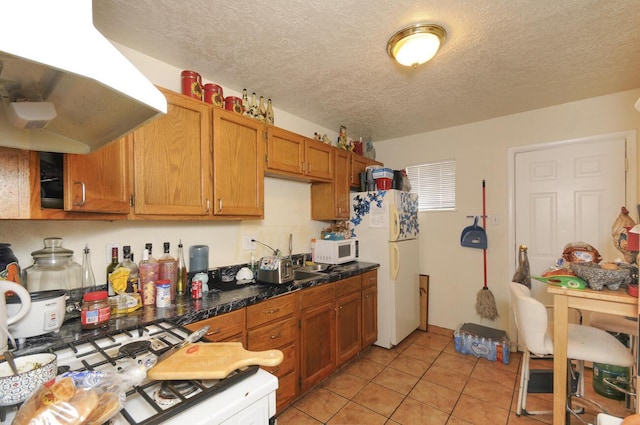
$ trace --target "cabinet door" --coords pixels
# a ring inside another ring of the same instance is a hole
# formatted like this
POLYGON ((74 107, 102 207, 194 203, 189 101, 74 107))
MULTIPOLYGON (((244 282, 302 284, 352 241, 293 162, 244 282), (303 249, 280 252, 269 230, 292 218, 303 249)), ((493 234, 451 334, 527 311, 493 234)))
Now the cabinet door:
POLYGON ((336 149, 330 145, 310 139, 305 139, 305 174, 316 179, 329 181, 333 180, 334 164, 333 156, 336 149))
POLYGON ((214 214, 221 216, 243 216, 261 218, 264 214, 264 160, 265 128, 263 123, 243 117, 235 113, 218 108, 213 108, 213 169, 214 175, 213 182, 214 214))
POLYGON ((361 350, 362 312, 361 307, 362 305, 361 292, 357 292, 350 295, 338 299, 336 303, 336 336, 337 340, 336 347, 337 352, 336 357, 337 366, 339 366, 357 354, 361 350))
POLYGON ((330 374, 335 368, 335 302, 331 301, 306 310, 302 310, 300 318, 301 327, 300 332, 301 337, 300 350, 300 358, 301 362, 300 379, 301 390, 305 390, 317 382, 330 374))
MULTIPOLYGON (((0 218, 5 219, 16 219, 31 218, 30 205, 30 173, 33 173, 30 169, 30 152, 24 150, 0 147, 0 174, 2 178, 2 184, 0 188, 0 218)), ((35 184, 39 187, 40 175, 38 171, 37 177, 32 175, 35 184)))
POLYGON ((362 332, 362 348, 365 348, 374 343, 377 339, 377 286, 374 285, 363 289, 362 294, 362 317, 363 315, 362 324, 363 325, 362 332))
POLYGON ((267 153, 267 172, 272 171, 288 173, 298 176, 303 176, 303 172, 305 150, 304 137, 286 130, 270 126, 268 130, 267 153))
POLYGON ((350 187, 359 189, 360 185, 360 173, 365 172, 369 160, 361 155, 351 153, 351 162, 349 183, 350 187))
POLYGON ((107 213, 128 214, 130 210, 130 199, 129 144, 126 136, 86 155, 72 154, 66 154, 64 158, 64 180, 65 184, 64 199, 64 210, 69 211, 103 212, 107 213))
POLYGON ((186 215, 199 216, 208 215, 211 193, 210 107, 204 103, 185 96, 161 89, 167 98, 168 106, 167 114, 150 122, 134 132, 134 159, 135 203, 134 210, 136 214, 173 215, 186 215))
POLYGON ((349 181, 349 173, 348 169, 349 161, 349 152, 341 149, 335 149, 334 155, 335 159, 335 170, 333 182, 327 183, 313 183, 311 189, 311 217, 315 220, 340 220, 349 219, 350 215, 349 204, 350 204, 349 181))

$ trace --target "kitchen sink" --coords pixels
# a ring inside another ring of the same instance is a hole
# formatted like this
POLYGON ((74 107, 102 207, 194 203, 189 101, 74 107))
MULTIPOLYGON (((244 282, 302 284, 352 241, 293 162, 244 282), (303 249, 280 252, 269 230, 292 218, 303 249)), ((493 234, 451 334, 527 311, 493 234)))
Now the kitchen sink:
POLYGON ((316 264, 312 265, 308 265, 297 268, 293 271, 310 272, 324 272, 328 270, 331 266, 332 265, 326 264, 316 264))
POLYGON ((322 273, 316 272, 311 272, 304 270, 298 269, 294 269, 294 280, 301 280, 306 279, 323 277, 324 276, 322 273))

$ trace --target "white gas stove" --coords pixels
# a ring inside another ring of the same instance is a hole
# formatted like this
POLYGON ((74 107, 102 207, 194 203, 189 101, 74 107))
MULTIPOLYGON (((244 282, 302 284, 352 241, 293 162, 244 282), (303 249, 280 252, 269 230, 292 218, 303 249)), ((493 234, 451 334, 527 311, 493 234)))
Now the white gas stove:
MULTIPOLYGON (((156 357, 183 340, 189 334, 188 330, 165 321, 159 321, 152 324, 108 333, 82 341, 76 341, 53 351, 57 356, 59 372, 93 370, 115 373, 122 372, 123 379, 131 379, 133 383, 126 392, 126 401, 124 407, 109 423, 115 425, 187 424, 191 425, 218 424, 268 424, 274 421, 276 405, 275 392, 278 386, 277 378, 256 366, 234 371, 227 378, 218 380, 164 381, 152 381, 145 378, 145 366, 152 365, 156 357)), ((10 424, 18 407, 8 407, 6 413, 6 419, 2 422, 10 424)))

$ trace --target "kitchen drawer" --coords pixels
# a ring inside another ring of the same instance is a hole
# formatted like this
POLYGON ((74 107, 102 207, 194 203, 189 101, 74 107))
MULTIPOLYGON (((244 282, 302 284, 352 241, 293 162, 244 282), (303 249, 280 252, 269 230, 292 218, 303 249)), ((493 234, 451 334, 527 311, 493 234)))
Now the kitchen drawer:
POLYGON ((206 325, 210 326, 210 328, 203 338, 205 341, 216 342, 226 341, 233 336, 233 340, 244 342, 236 337, 240 335, 244 335, 245 323, 245 309, 240 309, 234 311, 189 324, 185 326, 188 330, 195 331, 206 325))
POLYGON ((297 328, 297 320, 294 316, 288 319, 282 320, 275 323, 266 325, 262 327, 248 331, 248 349, 251 351, 260 351, 272 349, 277 349, 295 341, 297 328))
POLYGON ((335 295, 337 299, 345 295, 361 291, 361 276, 355 276, 353 277, 338 281, 335 284, 335 295))
POLYGON ((247 328, 250 329, 272 321, 295 313, 297 300, 295 292, 287 295, 281 296, 247 307, 247 328))
POLYGON ((290 372, 294 370, 297 363, 296 356, 296 351, 295 344, 291 344, 283 348, 277 348, 282 351, 284 357, 282 362, 280 365, 272 367, 261 367, 265 370, 269 372, 278 377, 281 377, 290 372))
POLYGON ((335 283, 330 283, 304 290, 300 292, 300 306, 302 310, 328 302, 334 301, 335 297, 335 283))
POLYGON ((362 287, 365 288, 376 285, 377 283, 377 268, 376 270, 372 270, 364 273, 361 275, 362 283, 362 287))
POLYGON ((278 384, 279 386, 276 392, 276 414, 281 413, 289 404, 295 397, 297 393, 296 390, 297 389, 296 374, 294 373, 290 373, 285 376, 278 378, 278 384))

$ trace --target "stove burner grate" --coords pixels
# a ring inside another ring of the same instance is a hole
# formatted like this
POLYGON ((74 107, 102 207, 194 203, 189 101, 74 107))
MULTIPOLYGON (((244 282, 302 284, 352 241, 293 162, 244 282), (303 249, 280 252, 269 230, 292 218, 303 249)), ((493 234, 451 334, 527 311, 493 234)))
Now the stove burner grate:
POLYGON ((147 340, 142 340, 140 341, 131 342, 121 346, 118 350, 120 354, 128 355, 129 356, 134 357, 139 354, 147 352, 151 346, 151 342, 147 340))

